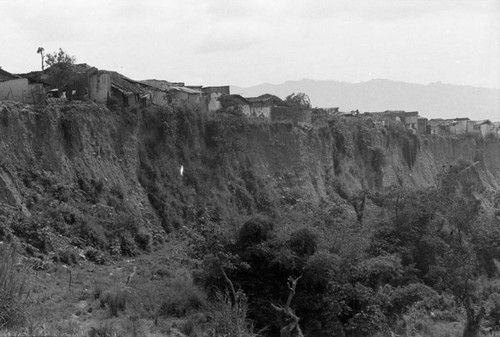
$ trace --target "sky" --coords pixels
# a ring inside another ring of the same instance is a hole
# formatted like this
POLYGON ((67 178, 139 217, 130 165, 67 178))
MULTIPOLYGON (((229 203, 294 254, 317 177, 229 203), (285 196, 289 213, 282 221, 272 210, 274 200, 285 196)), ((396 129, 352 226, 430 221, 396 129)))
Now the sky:
POLYGON ((101 69, 114 70, 136 80, 153 78, 181 82, 191 85, 226 85, 249 86, 265 83, 279 84, 286 81, 303 79, 344 81, 356 83, 378 78, 424 84, 438 82, 500 89, 500 0, 210 0, 71 0, 40 1, 36 0, 0 0, 0 67, 15 74, 41 69, 41 56, 35 52, 42 46, 46 52, 54 52, 61 48, 69 54, 75 56, 78 63, 86 63, 101 69))

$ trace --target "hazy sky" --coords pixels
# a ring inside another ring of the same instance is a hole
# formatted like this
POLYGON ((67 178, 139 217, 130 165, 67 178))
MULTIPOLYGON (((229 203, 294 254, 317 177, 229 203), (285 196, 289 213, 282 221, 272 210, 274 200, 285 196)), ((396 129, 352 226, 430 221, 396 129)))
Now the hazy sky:
POLYGON ((46 1, 0 0, 0 67, 11 72, 26 72, 40 69, 41 58, 35 51, 40 45, 48 52, 62 48, 82 63, 87 63, 102 69, 115 70, 137 80, 153 78, 204 85, 219 85, 226 84, 246 86, 267 82, 276 84, 289 80, 309 79, 357 82, 378 78, 420 83, 441 82, 500 88, 500 0, 211 0, 144 0, 138 1, 124 0, 46 1))

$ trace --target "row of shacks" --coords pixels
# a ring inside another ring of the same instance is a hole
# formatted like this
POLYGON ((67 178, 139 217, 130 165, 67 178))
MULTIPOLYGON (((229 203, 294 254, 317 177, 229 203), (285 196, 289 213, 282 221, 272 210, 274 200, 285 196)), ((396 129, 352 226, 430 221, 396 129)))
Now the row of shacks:
POLYGON ((290 121, 295 123, 302 122, 311 123, 311 110, 288 106, 283 100, 276 96, 267 94, 257 97, 243 97, 239 95, 230 95, 230 86, 188 86, 180 82, 171 82, 163 80, 151 80, 137 81, 113 71, 100 70, 85 64, 71 65, 70 78, 63 84, 54 82, 50 69, 18 75, 12 74, 0 69, 0 100, 11 100, 29 104, 52 103, 64 103, 68 101, 88 101, 98 103, 110 103, 123 107, 136 107, 152 105, 164 106, 182 102, 198 106, 205 112, 214 112, 221 108, 220 97, 225 96, 237 105, 243 114, 250 118, 258 118, 273 121, 290 121))
POLYGON ((142 81, 136 81, 113 71, 99 70, 86 64, 71 65, 71 71, 68 75, 68 81, 62 81, 64 85, 54 81, 50 68, 42 72, 38 71, 25 74, 15 75, 0 69, 0 100, 11 100, 29 104, 38 104, 47 102, 47 98, 58 99, 62 101, 90 101, 98 103, 107 103, 111 100, 118 105, 125 107, 145 106, 151 104, 164 105, 182 101, 186 101, 195 104, 202 104, 207 99, 207 92, 211 90, 229 94, 229 86, 205 88, 200 87, 188 87, 181 83, 154 80, 142 81))
POLYGON ((474 121, 467 118, 441 119, 429 119, 419 116, 418 111, 388 111, 379 112, 366 112, 361 114, 353 112, 342 115, 349 116, 371 117, 383 125, 389 120, 401 122, 407 130, 414 134, 449 135, 475 134, 484 138, 489 136, 493 137, 500 138, 500 123, 487 120, 474 121))
POLYGON ((313 111, 297 107, 291 107, 277 96, 267 94, 256 97, 244 97, 240 95, 230 95, 230 86, 188 86, 180 82, 170 82, 163 80, 153 80, 137 81, 113 71, 99 70, 86 64, 78 64, 71 67, 71 79, 65 82, 61 89, 61 83, 55 83, 51 77, 51 69, 18 75, 12 74, 0 68, 0 100, 11 100, 28 104, 53 103, 63 103, 69 101, 89 101, 103 104, 111 102, 122 107, 134 107, 152 105, 166 106, 176 103, 186 103, 198 106, 204 111, 213 112, 221 108, 221 97, 224 96, 237 106, 246 117, 274 121, 289 121, 295 124, 300 122, 309 123, 318 118, 328 118, 335 115, 369 117, 382 124, 389 120, 399 121, 413 134, 453 135, 468 134, 476 134, 486 137, 490 135, 500 137, 500 124, 487 121, 472 121, 467 118, 443 119, 429 119, 419 116, 418 111, 398 111, 366 112, 361 114, 357 111, 349 113, 340 113, 336 107, 331 111, 324 109, 313 111), (319 116, 318 111, 324 112, 325 116, 319 116))

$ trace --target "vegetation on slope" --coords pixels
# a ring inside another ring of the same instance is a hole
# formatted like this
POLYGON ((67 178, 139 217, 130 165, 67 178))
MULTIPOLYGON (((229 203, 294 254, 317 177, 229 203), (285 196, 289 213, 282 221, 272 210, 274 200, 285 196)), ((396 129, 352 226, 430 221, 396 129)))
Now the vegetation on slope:
MULTIPOLYGON (((48 305, 43 288, 53 282, 51 274, 68 281, 68 286, 52 290, 63 303, 85 301, 85 314, 78 308, 78 319, 124 320, 132 327, 121 334, 136 334, 139 325, 164 333, 175 326, 190 336, 201 336, 205 333, 241 335, 276 334, 287 325, 278 322, 276 308, 288 306, 296 317, 305 336, 360 336, 395 333, 408 336, 454 334, 463 327, 466 336, 478 335, 479 326, 495 329, 499 326, 497 296, 498 221, 492 213, 496 199, 490 195, 486 202, 479 199, 486 194, 478 167, 464 162, 445 168, 436 186, 414 190, 398 188, 384 189, 384 174, 388 161, 386 148, 393 143, 400 145, 405 167, 413 168, 419 151, 418 140, 394 123, 382 127, 372 120, 335 118, 321 125, 312 126, 246 120, 230 102, 219 112, 209 116, 189 106, 112 111, 94 106, 70 106, 38 110, 22 129, 34 137, 26 144, 13 108, 2 108, 1 143, 14 146, 11 136, 17 134, 24 149, 14 154, 2 147, 1 173, 8 172, 25 204, 18 207, 1 205, 1 240, 22 248, 33 270, 44 275, 33 281, 33 306, 48 305), (292 298, 288 287, 290 278, 297 281, 292 298)), ((112 327, 94 325, 86 327, 96 336, 107 334, 112 327)))

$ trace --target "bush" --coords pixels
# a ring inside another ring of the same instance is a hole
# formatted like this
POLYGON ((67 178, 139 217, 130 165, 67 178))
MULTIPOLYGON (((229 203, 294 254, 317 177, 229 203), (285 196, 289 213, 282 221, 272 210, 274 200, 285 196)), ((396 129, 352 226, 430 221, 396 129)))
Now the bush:
POLYGON ((302 228, 292 233, 288 242, 289 245, 292 250, 296 254, 301 257, 310 256, 314 254, 316 250, 318 242, 318 236, 311 229, 307 228, 302 228))
POLYGON ((78 263, 78 253, 75 249, 71 248, 65 248, 67 249, 57 251, 56 255, 54 257, 54 262, 60 262, 69 266, 70 266, 74 265, 78 263))
POLYGON ((270 238, 274 226, 267 218, 256 217, 247 221, 242 227, 239 232, 239 237, 238 242, 243 246, 249 246, 254 244, 258 244, 268 240, 270 238))
POLYGON ((335 272, 340 269, 341 259, 336 255, 322 251, 321 251, 316 253, 307 260, 307 263, 304 268, 304 277, 302 281, 306 288, 313 290, 316 292, 320 291, 321 292, 326 290, 335 272))
POLYGON ((91 247, 90 247, 86 249, 84 255, 85 253, 86 258, 90 261, 100 265, 104 264, 106 261, 106 259, 103 253, 96 249, 91 247))
POLYGON ((27 276, 25 272, 16 270, 16 263, 17 261, 15 249, 5 244, 1 243, 0 246, 0 326, 12 327, 20 325, 26 320, 26 282, 27 276))
POLYGON ((184 317, 190 313, 200 310, 206 305, 206 300, 204 292, 194 283, 190 274, 186 271, 178 271, 172 280, 166 284, 164 291, 158 296, 162 296, 162 302, 158 314, 161 316, 169 316, 184 317))
POLYGON ((94 299, 96 300, 101 298, 102 295, 103 297, 103 289, 102 285, 97 283, 98 282, 94 280, 94 286, 92 290, 92 294, 94 299))
POLYGON ((118 313, 125 310, 129 295, 127 291, 123 289, 116 289, 110 292, 104 292, 100 298, 100 307, 107 307, 109 310, 112 317, 118 317, 118 313))
POLYGON ((151 251, 152 242, 152 238, 151 234, 143 231, 139 231, 135 236, 135 243, 136 241, 138 247, 143 250, 149 252, 151 251))
POLYGON ((210 329, 213 336, 242 337, 246 337, 259 336, 253 332, 253 325, 247 318, 247 314, 248 308, 246 296, 242 291, 237 291, 234 303, 231 299, 229 294, 218 291, 215 296, 214 300, 208 306, 211 327, 210 329))

